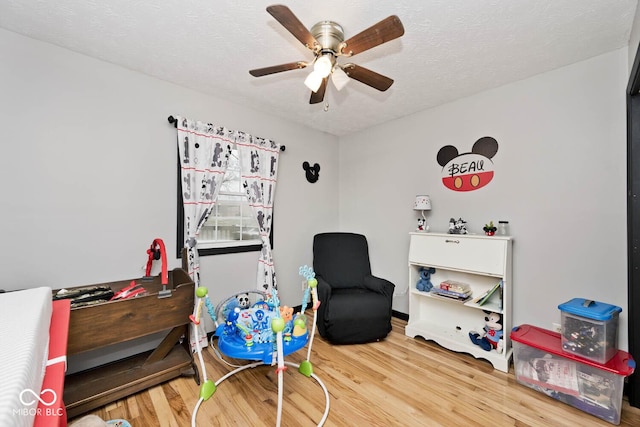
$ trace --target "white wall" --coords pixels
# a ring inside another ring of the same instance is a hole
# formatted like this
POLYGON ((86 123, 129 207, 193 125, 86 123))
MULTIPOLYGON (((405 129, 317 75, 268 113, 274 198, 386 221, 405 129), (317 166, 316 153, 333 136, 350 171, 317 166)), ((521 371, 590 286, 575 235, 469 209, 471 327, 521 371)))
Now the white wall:
POLYGON ((628 69, 630 73, 633 63, 639 46, 640 40, 640 7, 637 7, 634 18, 630 35, 630 38, 628 46, 628 69))
MULTIPOLYGON (((339 229, 362 232, 369 237, 373 272, 396 283, 399 292, 407 288, 408 232, 415 228, 414 195, 425 192, 432 196, 433 208, 427 218, 434 230, 444 231, 451 216, 466 218, 473 233, 489 220, 509 219, 514 237, 514 323, 530 323, 546 327, 560 318, 556 305, 578 295, 623 306, 619 342, 624 349, 627 339, 625 90, 628 73, 626 48, 413 115, 340 139, 253 110, 8 32, 0 29, 0 115, 3 119, 0 177, 2 190, 0 232, 3 243, 0 253, 4 289, 73 286, 140 277, 149 244, 156 236, 165 239, 172 268, 181 265, 174 255, 176 216, 175 129, 167 123, 166 116, 180 114, 271 138, 288 147, 281 157, 276 202, 274 252, 282 301, 297 306, 301 297, 298 265, 312 263, 311 244, 314 233, 339 229), (443 188, 435 153, 444 145, 452 144, 462 152, 470 150, 474 140, 487 135, 497 138, 500 148, 494 160, 496 175, 489 187, 462 195, 443 188), (322 165, 319 182, 307 184, 301 164, 304 160, 322 165)), ((256 253, 202 258, 202 282, 218 297, 254 286, 256 253)), ((394 309, 408 313, 407 297, 396 296, 394 309)))
MULTIPOLYGON (((314 233, 338 228, 338 138, 227 101, 209 96, 0 29, 0 115, 4 126, 0 132, 3 154, 0 158, 1 222, 0 263, 4 280, 0 288, 11 290, 45 285, 54 288, 85 285, 143 276, 147 248, 155 237, 163 238, 168 249, 170 267, 180 267, 180 260, 176 258, 176 130, 167 120, 168 115, 181 115, 270 138, 286 146, 279 165, 279 183, 275 194, 274 253, 281 299, 287 305, 300 305, 302 296, 298 267, 312 262, 311 244, 314 233), (307 183, 301 164, 304 160, 321 165, 320 180, 314 184, 307 183)), ((202 284, 209 288, 214 302, 240 290, 254 289, 258 252, 205 257, 201 259, 202 284)))
MULTIPOLYGON (((627 80, 627 52, 625 48, 369 129, 340 140, 340 229, 362 232, 369 238, 373 273, 394 281, 400 293, 408 286, 408 232, 415 228, 417 215, 411 208, 415 194, 431 194, 433 208, 427 218, 432 230, 446 232, 450 217, 464 217, 471 232, 482 233, 482 227, 487 221, 509 220, 514 242, 514 284, 513 301, 514 325, 528 323, 547 328, 561 319, 557 305, 575 297, 584 297, 617 305, 623 308, 620 324, 620 347, 627 348, 626 136, 625 89, 627 80), (454 145, 461 152, 469 152, 474 142, 483 135, 497 138, 499 149, 494 159, 495 178, 487 187, 469 193, 457 193, 446 189, 441 182, 441 168, 436 159, 437 152, 444 145, 454 145)), ((394 309, 408 314, 407 294, 394 297, 394 309)))

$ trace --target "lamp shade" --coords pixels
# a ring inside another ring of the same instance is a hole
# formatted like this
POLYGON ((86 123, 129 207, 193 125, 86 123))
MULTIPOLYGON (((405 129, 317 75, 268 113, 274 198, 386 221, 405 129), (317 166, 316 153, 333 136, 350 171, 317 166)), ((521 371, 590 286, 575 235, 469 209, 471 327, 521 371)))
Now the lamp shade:
POLYGON ((323 80, 323 78, 320 74, 315 71, 312 71, 307 77, 304 82, 304 83, 311 91, 316 92, 317 92, 323 80))
POLYGON ((348 75, 337 65, 333 68, 332 77, 332 81, 334 85, 339 91, 348 83, 350 79, 348 75))
POLYGON ((333 64, 328 54, 324 54, 315 60, 314 67, 314 72, 320 75, 321 78, 327 77, 332 72, 333 64))
POLYGON ((427 210, 431 210, 431 201, 429 196, 427 195, 417 195, 414 202, 414 206, 413 209, 416 210, 420 210, 422 211, 427 210))

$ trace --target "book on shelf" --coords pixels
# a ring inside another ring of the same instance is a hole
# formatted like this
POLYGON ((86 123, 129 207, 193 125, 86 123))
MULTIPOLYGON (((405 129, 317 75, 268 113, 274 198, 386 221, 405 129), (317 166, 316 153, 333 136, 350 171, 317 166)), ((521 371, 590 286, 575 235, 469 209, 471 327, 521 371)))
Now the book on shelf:
POLYGON ((470 297, 461 297, 451 296, 435 292, 429 292, 429 294, 432 298, 436 298, 460 303, 465 303, 471 299, 470 297))
POLYGON ((435 295, 442 296, 455 299, 466 300, 471 296, 471 291, 463 292, 457 292, 439 288, 434 288, 431 289, 430 293, 435 295))
POLYGON ((496 291, 502 287, 502 281, 499 281, 499 282, 478 297, 473 300, 473 303, 477 304, 481 306, 485 304, 496 291))
POLYGON ((465 283, 451 280, 446 280, 441 282, 439 286, 440 289, 461 293, 469 293, 471 290, 470 285, 465 283))

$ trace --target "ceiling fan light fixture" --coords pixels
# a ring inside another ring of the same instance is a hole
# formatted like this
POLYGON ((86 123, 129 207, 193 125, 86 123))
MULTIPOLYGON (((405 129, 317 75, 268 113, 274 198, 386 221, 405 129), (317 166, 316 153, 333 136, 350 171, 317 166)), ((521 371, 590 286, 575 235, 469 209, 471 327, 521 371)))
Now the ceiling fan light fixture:
POLYGON ((314 70, 307 77, 304 82, 305 85, 313 92, 317 92, 323 80, 323 76, 318 73, 314 70))
POLYGON ((333 67, 333 63, 330 57, 330 54, 324 54, 316 59, 314 66, 314 72, 319 74, 323 78, 328 76, 331 72, 333 67))
MULTIPOLYGON (((312 51, 314 56, 314 69, 306 78, 304 83, 313 92, 308 103, 317 104, 322 102, 327 88, 327 80, 330 74, 336 88, 340 90, 351 80, 355 80, 380 91, 385 91, 393 84, 393 80, 366 68, 353 64, 337 65, 338 56, 353 56, 395 39, 404 35, 404 28, 398 16, 392 15, 382 20, 349 38, 345 38, 343 28, 338 24, 332 21, 320 21, 308 30, 304 25, 286 5, 272 5, 267 7, 267 12, 291 34, 308 49, 312 51)), ((300 61, 255 69, 248 71, 252 76, 257 77, 308 67, 310 63, 300 61)))
POLYGON ((349 77, 343 70, 340 66, 336 65, 333 70, 332 75, 332 81, 337 90, 341 91, 340 90, 346 86, 350 79, 349 77))

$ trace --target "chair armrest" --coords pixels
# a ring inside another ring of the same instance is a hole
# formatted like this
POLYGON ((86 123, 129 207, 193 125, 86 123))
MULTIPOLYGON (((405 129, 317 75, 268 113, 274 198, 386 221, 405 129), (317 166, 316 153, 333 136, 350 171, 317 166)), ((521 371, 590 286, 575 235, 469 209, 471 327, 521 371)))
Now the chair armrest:
POLYGON ((318 283, 317 288, 318 298, 321 302, 323 301, 327 301, 331 298, 332 289, 328 282, 321 276, 315 276, 318 283))
POLYGON ((390 298, 392 298, 395 289, 395 285, 391 282, 385 279, 370 275, 364 277, 364 287, 370 290, 384 295, 390 298))
POLYGON ((320 302, 318 309, 318 320, 317 324, 318 330, 321 336, 326 336, 326 325, 320 319, 326 319, 326 310, 332 293, 332 289, 328 282, 321 276, 315 276, 318 283, 317 288, 318 298, 320 302))

